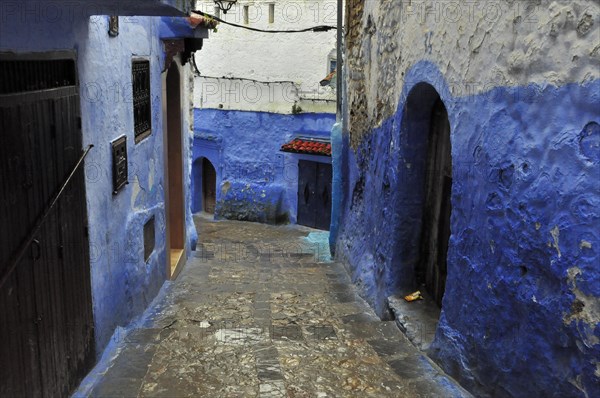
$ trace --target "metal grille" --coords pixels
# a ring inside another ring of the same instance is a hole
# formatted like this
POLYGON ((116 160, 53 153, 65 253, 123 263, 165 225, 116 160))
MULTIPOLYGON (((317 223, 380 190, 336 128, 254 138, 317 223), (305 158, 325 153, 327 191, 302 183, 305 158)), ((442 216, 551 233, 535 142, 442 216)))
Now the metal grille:
POLYGON ((45 90, 76 85, 75 61, 71 59, 63 59, 59 60, 4 60, 0 61, 0 95, 12 94, 25 92, 45 90))
POLYGON ((151 106, 150 83, 150 65, 149 61, 141 60, 143 61, 133 61, 132 69, 133 102, 135 133, 135 137, 137 138, 151 130, 151 106))

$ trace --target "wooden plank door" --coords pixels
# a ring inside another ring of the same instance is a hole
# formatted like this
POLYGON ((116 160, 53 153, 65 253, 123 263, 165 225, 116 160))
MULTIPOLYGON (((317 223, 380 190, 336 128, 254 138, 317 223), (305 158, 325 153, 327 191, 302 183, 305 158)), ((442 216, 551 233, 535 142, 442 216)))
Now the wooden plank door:
POLYGON ((317 165, 317 181, 316 186, 317 186, 315 199, 317 203, 316 210, 317 212, 316 217, 315 228, 323 230, 330 230, 331 216, 332 196, 331 192, 332 188, 332 168, 331 164, 319 163, 317 165))
MULTIPOLYGON (((31 291, 34 281, 34 260, 38 246, 30 249, 0 289, 0 363, 4 364, 0 369, 0 396, 35 397, 42 396, 43 391, 40 374, 37 310, 35 297, 31 291)), ((34 211, 28 205, 33 189, 33 167, 29 158, 31 138, 22 130, 26 115, 18 106, 4 106, 0 101, 0 196, 2 203, 0 207, 0 275, 5 275, 10 265, 10 258, 35 221, 34 211)))
MULTIPOLYGON (((0 396, 23 397, 57 397, 68 396, 94 364, 95 358, 87 228, 87 216, 84 173, 81 168, 71 181, 58 203, 46 218, 24 257, 0 288, 0 310, 2 321, 0 332, 0 363, 12 365, 0 367, 0 396)), ((74 78, 55 79, 66 72, 65 64, 48 61, 28 61, 23 64, 31 81, 17 92, 0 92, 0 176, 0 193, 3 203, 0 207, 0 275, 4 275, 17 249, 27 238, 32 228, 74 167, 82 153, 78 90, 74 78), (64 86, 28 92, 27 87, 46 87, 56 81, 63 82, 64 86), (52 80, 42 81, 50 75, 52 80)), ((7 70, 0 59, 0 74, 7 70)), ((13 68, 13 73, 18 73, 20 68, 13 68)))
POLYGON ((446 109, 442 101, 438 100, 435 104, 432 112, 426 173, 425 196, 420 254, 421 253, 420 261, 417 268, 417 280, 425 285, 426 289, 433 297, 437 304, 441 307, 444 293, 447 270, 447 253, 450 230, 452 171, 451 159, 450 128, 446 109))
POLYGON ((299 160, 297 224, 304 225, 313 228, 324 230, 329 230, 331 218, 332 195, 331 197, 332 170, 331 164, 321 163, 311 161, 299 160))
POLYGON ((317 163, 311 161, 299 160, 298 181, 298 196, 297 219, 298 224, 314 228, 316 227, 317 202, 315 195, 317 188, 317 163))

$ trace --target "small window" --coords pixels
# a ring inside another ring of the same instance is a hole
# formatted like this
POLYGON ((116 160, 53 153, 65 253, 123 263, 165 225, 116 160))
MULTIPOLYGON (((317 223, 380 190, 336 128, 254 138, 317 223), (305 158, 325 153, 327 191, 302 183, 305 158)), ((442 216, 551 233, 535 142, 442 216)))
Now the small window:
POLYGON ((327 66, 327 74, 329 74, 337 70, 337 49, 333 48, 328 54, 326 68, 327 66))
POLYGON ((143 232, 144 242, 144 261, 147 262, 154 250, 155 246, 155 217, 153 216, 145 223, 143 232))
POLYGON ((135 140, 136 144, 151 134, 151 104, 150 81, 150 62, 147 60, 137 60, 132 62, 132 77, 133 99, 134 126, 135 140))
POLYGON ((269 6, 269 23, 274 23, 275 17, 275 5, 274 3, 270 3, 269 6))
POLYGON ((335 71, 337 67, 337 60, 335 59, 331 59, 329 62, 329 71, 330 73, 335 71))
POLYGON ((249 6, 247 5, 246 4, 243 8, 243 16, 244 24, 249 24, 249 6))

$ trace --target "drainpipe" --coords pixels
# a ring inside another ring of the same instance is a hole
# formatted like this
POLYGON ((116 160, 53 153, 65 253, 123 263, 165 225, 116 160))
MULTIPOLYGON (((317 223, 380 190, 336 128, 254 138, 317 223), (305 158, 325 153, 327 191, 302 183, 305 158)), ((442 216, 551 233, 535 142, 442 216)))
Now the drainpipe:
POLYGON ((336 90, 337 98, 336 121, 331 133, 332 157, 332 170, 333 174, 332 181, 332 206, 329 245, 332 256, 335 256, 335 249, 338 233, 342 207, 343 193, 342 165, 343 145, 342 133, 343 119, 342 105, 344 100, 342 91, 343 91, 344 66, 343 59, 343 14, 344 0, 338 0, 337 31, 337 55, 336 90))
POLYGON ((337 27, 337 76, 336 80, 337 98, 337 123, 341 122, 342 118, 342 88, 343 66, 343 8, 344 0, 338 0, 337 27))

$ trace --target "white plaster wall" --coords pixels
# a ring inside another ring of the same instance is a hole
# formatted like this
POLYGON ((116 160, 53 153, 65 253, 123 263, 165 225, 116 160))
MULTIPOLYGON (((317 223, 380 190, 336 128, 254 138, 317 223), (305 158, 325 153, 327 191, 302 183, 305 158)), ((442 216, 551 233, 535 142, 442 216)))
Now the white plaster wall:
POLYGON ((454 96, 465 96, 489 91, 492 87, 537 84, 562 85, 568 83, 580 83, 597 79, 600 74, 600 2, 590 0, 542 0, 532 1, 502 0, 490 1, 454 0, 401 0, 387 1, 363 0, 350 3, 350 15, 354 18, 347 41, 348 55, 349 103, 353 109, 362 108, 351 124, 352 133, 360 135, 372 125, 377 125, 396 110, 405 81, 403 72, 419 61, 430 61, 436 64, 446 78, 454 96))
MULTIPOLYGON (((280 84, 266 84, 243 80, 197 78, 194 96, 195 107, 240 110, 292 113, 292 105, 297 104, 306 112, 335 112, 335 92, 329 87, 322 87, 318 84, 329 72, 328 56, 335 53, 336 43, 336 30, 317 33, 275 34, 255 32, 220 24, 209 40, 205 41, 203 49, 196 53, 196 62, 202 76, 242 78, 268 82, 287 81, 280 84)), ((272 30, 295 30, 321 25, 337 25, 337 0, 296 0, 290 1, 262 0, 252 1, 240 0, 228 14, 221 14, 221 18, 231 22, 244 25, 243 6, 249 5, 249 27, 272 30), (269 23, 269 3, 275 3, 275 23, 269 23)), ((215 5, 213 1, 200 1, 195 9, 214 15, 215 5)))

